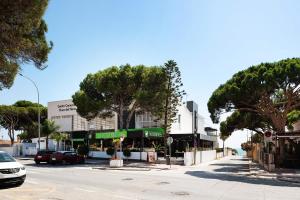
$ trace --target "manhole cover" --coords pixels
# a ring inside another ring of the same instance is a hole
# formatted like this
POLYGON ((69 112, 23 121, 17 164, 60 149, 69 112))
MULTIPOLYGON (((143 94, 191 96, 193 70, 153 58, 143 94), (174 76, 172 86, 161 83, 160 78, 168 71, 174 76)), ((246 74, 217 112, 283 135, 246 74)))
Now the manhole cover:
POLYGON ((131 178, 125 178, 121 180, 125 181, 129 181, 134 179, 131 178))
POLYGON ((181 196, 186 196, 191 195, 187 192, 183 191, 178 191, 180 192, 173 192, 174 195, 181 196))
POLYGON ((160 182, 156 184, 160 185, 171 184, 169 183, 171 182, 160 182))

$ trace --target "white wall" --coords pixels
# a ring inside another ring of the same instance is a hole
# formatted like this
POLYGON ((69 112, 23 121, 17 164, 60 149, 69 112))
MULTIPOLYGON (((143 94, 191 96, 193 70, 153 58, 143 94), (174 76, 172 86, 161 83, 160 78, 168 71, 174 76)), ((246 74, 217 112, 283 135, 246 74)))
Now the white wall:
MULTIPOLYGON (((117 152, 117 157, 119 158, 121 155, 123 159, 136 160, 140 160, 140 159, 144 161, 147 161, 147 154, 148 156, 147 152, 131 152, 131 156, 127 158, 125 156, 124 158, 123 152, 117 152)), ((90 157, 97 158, 105 158, 107 159, 112 157, 108 155, 107 154, 106 152, 98 151, 90 151, 89 154, 90 157)))
MULTIPOLYGON (((203 163, 206 163, 215 160, 217 156, 216 151, 217 150, 210 150, 206 151, 197 151, 196 156, 196 165, 203 163)), ((188 166, 193 165, 194 161, 194 152, 185 152, 184 155, 184 165, 188 166)))
MULTIPOLYGON (((55 150, 56 148, 55 149, 56 145, 56 142, 52 139, 49 138, 48 141, 48 149, 51 150, 55 150)), ((40 148, 41 150, 45 150, 46 148, 46 137, 41 137, 40 148)), ((32 141, 32 143, 35 143, 37 148, 38 148, 38 138, 33 138, 32 141)))
POLYGON ((48 102, 48 120, 52 120, 60 127, 59 131, 71 131, 73 130, 72 123, 72 116, 78 115, 77 114, 76 110, 77 108, 73 103, 71 99, 68 100, 64 100, 58 101, 48 102), (54 118, 57 117, 59 118, 54 118))
POLYGON ((56 124, 60 127, 59 131, 64 132, 77 131, 98 130, 117 129, 117 117, 116 113, 112 118, 103 118, 97 117, 93 119, 88 122, 86 119, 81 117, 77 112, 77 107, 73 104, 72 99, 68 99, 70 100, 64 100, 58 101, 48 102, 48 119, 51 120, 55 121, 55 125, 56 124))
POLYGON ((171 128, 171 134, 177 134, 192 133, 192 113, 187 109, 186 104, 182 104, 178 109, 177 117, 178 119, 178 115, 181 115, 180 119, 180 123, 179 124, 177 119, 172 125, 171 128))
POLYGON ((206 134, 205 129, 204 131, 205 125, 205 120, 203 116, 198 114, 198 133, 205 134, 206 134))

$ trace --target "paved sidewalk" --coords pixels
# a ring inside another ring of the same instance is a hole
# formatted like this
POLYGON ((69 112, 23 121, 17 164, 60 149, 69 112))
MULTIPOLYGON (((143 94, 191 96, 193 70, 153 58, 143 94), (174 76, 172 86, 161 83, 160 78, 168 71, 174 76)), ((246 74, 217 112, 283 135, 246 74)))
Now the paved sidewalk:
POLYGON ((269 179, 276 179, 282 181, 291 182, 293 183, 300 184, 300 170, 290 169, 277 169, 273 172, 269 172, 265 170, 257 163, 255 163, 249 160, 249 167, 251 176, 252 176, 269 179))

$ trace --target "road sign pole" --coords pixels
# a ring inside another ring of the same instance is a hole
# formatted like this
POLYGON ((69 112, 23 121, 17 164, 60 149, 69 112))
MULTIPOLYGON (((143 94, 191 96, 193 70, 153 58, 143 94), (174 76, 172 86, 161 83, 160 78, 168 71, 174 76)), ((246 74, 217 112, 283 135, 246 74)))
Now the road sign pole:
POLYGON ((170 143, 169 148, 170 160, 170 169, 171 167, 171 145, 170 143))

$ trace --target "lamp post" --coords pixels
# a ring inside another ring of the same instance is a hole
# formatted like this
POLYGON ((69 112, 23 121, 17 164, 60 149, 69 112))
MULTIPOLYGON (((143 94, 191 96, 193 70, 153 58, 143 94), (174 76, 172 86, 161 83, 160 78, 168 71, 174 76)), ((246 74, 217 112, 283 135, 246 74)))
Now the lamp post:
POLYGON ((26 76, 20 73, 18 74, 23 77, 31 82, 32 82, 36 89, 38 98, 38 150, 40 150, 40 131, 41 127, 39 126, 41 126, 40 121, 40 110, 39 95, 39 90, 36 84, 33 80, 26 76))

